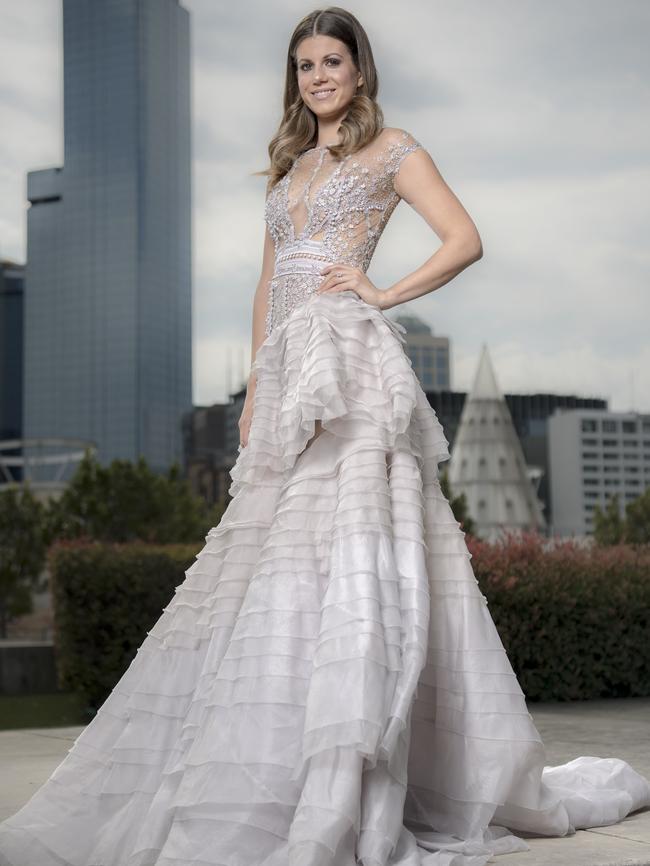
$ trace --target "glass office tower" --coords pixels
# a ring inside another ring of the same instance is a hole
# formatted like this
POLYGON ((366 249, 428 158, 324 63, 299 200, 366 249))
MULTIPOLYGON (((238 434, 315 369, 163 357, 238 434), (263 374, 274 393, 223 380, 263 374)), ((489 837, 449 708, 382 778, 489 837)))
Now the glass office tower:
POLYGON ((156 471, 163 471, 176 459, 182 461, 182 416, 191 406, 191 239, 190 96, 189 13, 174 0, 63 0, 64 72, 64 168, 32 172, 28 178, 28 246, 25 299, 25 345, 24 436, 71 436, 96 442, 100 460, 145 458, 156 471))
POLYGON ((22 436, 22 396, 23 337, 24 266, 8 260, 0 260, 0 440, 16 439, 22 436))

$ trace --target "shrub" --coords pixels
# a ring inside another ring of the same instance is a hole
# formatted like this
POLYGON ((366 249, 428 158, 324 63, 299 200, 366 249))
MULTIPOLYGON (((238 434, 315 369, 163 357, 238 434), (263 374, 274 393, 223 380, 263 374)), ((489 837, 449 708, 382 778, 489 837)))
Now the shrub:
POLYGON ((184 580, 184 574, 198 554, 198 545, 148 545, 141 543, 122 544, 81 541, 59 541, 48 551, 55 616, 55 635, 57 667, 60 686, 83 695, 91 714, 100 706, 131 662, 138 648, 173 596, 175 587, 184 580))
POLYGON ((518 538, 511 535, 495 545, 471 537, 467 539, 476 576, 522 689, 529 700, 563 700, 650 695, 650 547, 646 545, 584 546, 572 540, 551 542, 535 533, 527 533, 518 538))

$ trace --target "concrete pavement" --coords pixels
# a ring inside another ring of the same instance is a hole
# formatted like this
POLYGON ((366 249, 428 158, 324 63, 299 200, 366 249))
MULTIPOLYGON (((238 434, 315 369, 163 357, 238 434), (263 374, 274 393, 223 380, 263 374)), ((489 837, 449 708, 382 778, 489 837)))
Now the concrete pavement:
MULTIPOLYGON (((529 704, 528 708, 545 743, 548 764, 559 764, 581 755, 623 758, 637 771, 650 778, 650 698, 629 698, 578 702, 529 704)), ((525 837, 532 850, 494 858, 493 862, 505 866, 650 866, 650 808, 637 812, 615 825, 577 832, 574 836, 558 838, 525 837)), ((3 783, 0 787, 0 820, 13 814, 48 777, 65 755, 82 727, 31 729, 0 732, 0 766, 3 783)))

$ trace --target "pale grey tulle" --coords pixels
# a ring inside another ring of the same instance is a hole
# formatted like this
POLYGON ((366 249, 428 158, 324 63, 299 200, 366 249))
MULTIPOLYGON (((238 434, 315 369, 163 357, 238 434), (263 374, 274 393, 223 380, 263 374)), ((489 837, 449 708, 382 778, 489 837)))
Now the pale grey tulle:
POLYGON ((622 760, 583 756, 556 768, 545 766, 545 750, 475 578, 462 531, 439 487, 438 463, 449 458, 448 443, 402 348, 401 329, 352 293, 317 296, 301 306, 266 339, 256 358, 258 380, 250 438, 232 470, 231 504, 116 687, 52 775, 21 810, 0 825, 0 865, 17 866, 355 866, 484 866, 493 855, 528 849, 516 831, 562 836, 581 828, 613 823, 650 802, 650 784, 622 760), (309 445, 318 418, 324 431, 309 445))

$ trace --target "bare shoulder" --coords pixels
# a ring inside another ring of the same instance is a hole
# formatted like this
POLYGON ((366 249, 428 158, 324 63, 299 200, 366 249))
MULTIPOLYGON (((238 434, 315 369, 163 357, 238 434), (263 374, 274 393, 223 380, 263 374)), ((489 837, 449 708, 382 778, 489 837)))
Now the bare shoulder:
POLYGON ((409 131, 402 128, 394 127, 384 127, 380 133, 379 140, 388 147, 419 144, 417 140, 409 131))

